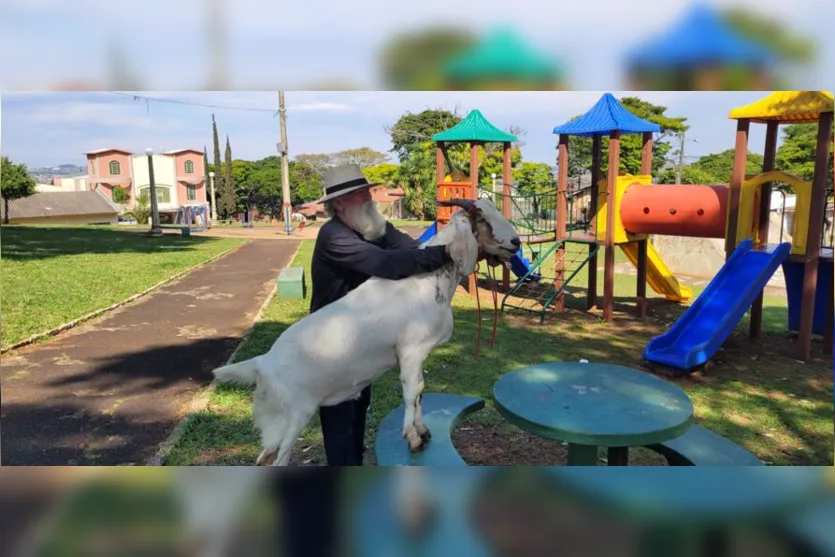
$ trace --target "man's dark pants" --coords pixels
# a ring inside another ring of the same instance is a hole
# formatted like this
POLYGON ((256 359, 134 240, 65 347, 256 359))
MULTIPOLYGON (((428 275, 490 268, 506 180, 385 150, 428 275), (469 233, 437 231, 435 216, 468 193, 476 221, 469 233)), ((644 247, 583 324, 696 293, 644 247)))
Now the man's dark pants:
POLYGON ((328 466, 361 466, 363 462, 365 426, 367 411, 369 407, 371 398, 371 386, 362 390, 360 396, 357 400, 349 400, 333 406, 320 407, 320 418, 326 456, 328 466))

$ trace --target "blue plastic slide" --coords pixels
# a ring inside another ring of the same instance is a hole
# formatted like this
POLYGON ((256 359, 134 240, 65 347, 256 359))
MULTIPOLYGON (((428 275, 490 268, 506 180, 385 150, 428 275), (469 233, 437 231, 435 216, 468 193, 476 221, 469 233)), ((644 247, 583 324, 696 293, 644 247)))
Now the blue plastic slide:
MULTIPOLYGON (((530 261, 522 256, 522 252, 520 251, 515 254, 511 259, 512 271, 517 277, 521 278, 531 269, 530 261)), ((437 234, 437 221, 435 221, 422 233, 418 240, 421 244, 428 241, 437 234)))
POLYGON ((651 340, 644 351, 643 359, 687 371, 706 362, 715 354, 751 306, 774 273, 790 255, 791 243, 784 243, 766 250, 754 250, 752 240, 745 240, 739 245, 725 264, 703 292, 666 333, 651 340))

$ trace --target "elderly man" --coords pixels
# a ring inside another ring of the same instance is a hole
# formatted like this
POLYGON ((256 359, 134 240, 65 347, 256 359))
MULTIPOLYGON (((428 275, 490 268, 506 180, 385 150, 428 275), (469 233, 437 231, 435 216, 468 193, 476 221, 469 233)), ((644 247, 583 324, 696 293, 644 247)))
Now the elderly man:
MULTIPOLYGON (((312 260, 312 288, 311 313, 345 296, 372 276, 394 280, 436 270, 451 260, 447 246, 435 246, 419 249, 418 241, 399 231, 385 219, 372 199, 369 188, 375 185, 368 182, 357 165, 350 164, 330 169, 324 177, 325 196, 321 199, 331 219, 319 230, 312 260)), ((371 387, 363 390, 358 400, 351 400, 332 406, 320 408, 320 418, 327 461, 329 466, 362 465, 366 416, 371 396, 371 387)))

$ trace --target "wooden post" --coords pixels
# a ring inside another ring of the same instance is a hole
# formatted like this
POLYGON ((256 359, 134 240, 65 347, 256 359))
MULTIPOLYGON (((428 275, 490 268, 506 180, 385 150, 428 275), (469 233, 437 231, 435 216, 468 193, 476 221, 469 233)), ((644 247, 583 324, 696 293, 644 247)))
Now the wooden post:
POLYGON ((820 247, 826 204, 826 183, 828 171, 829 143, 831 139, 833 120, 833 112, 821 113, 818 128, 814 175, 812 183, 811 207, 805 261, 799 335, 797 348, 798 359, 806 362, 810 359, 815 305, 815 301, 820 255, 820 247))
MULTIPOLYGON (((824 354, 833 355, 833 334, 835 331, 835 289, 829 289, 828 292, 827 315, 827 319, 824 340, 824 354)), ((828 261, 827 264, 831 264, 828 261)))
MULTIPOLYGON (((470 156, 470 179, 471 189, 470 196, 472 200, 478 199, 479 172, 478 155, 478 142, 471 143, 470 156)), ((475 273, 469 277, 469 293, 472 295, 478 295, 477 288, 477 280, 475 273)))
MULTIPOLYGON (((560 134, 558 149, 558 169, 556 209, 556 238, 558 242, 567 238, 567 216, 568 160, 569 136, 565 134, 560 134)), ((565 265, 565 244, 558 244, 555 261, 555 289, 564 289, 565 265)), ((554 307, 556 311, 562 311, 565 307, 564 291, 554 300, 554 307)))
MULTIPOLYGON (((645 318, 647 313, 646 302, 648 255, 648 239, 638 240, 638 265, 636 307, 636 314, 638 318, 645 318)), ((652 132, 644 132, 642 138, 641 175, 652 175, 653 145, 653 141, 652 132)))
MULTIPOLYGON (((512 179, 511 158, 512 147, 510 142, 503 142, 503 172, 502 205, 501 210, 504 217, 510 220, 511 216, 511 204, 510 200, 512 179)), ((510 272, 504 265, 502 268, 502 291, 505 292, 509 291, 510 285, 510 272)))
MULTIPOLYGON (((600 179, 601 171, 602 149, 602 136, 596 133, 592 139, 592 160, 589 213, 589 231, 592 238, 596 240, 597 226, 598 197, 599 193, 598 183, 600 179)), ((597 293, 597 278, 598 258, 596 252, 590 259, 588 263, 588 282, 587 305, 589 310, 598 306, 597 293)), ((593 250, 594 246, 589 248, 593 250)))
POLYGON ((444 142, 438 142, 436 150, 436 168, 437 184, 439 185, 444 182, 445 174, 445 159, 443 150, 444 148, 444 142))
POLYGON ((740 198, 741 184, 745 177, 745 171, 747 159, 748 137, 751 120, 745 119, 738 120, 735 147, 733 167, 729 185, 728 215, 725 248, 727 260, 736 248, 739 204, 740 198))
POLYGON ((619 169, 620 133, 616 130, 610 133, 609 150, 606 207, 605 256, 604 269, 604 298, 603 317, 605 321, 609 322, 613 321, 615 254, 614 236, 615 202, 616 185, 619 169))
MULTIPOLYGON (((758 235, 757 242, 766 245, 768 244, 769 223, 772 187, 771 183, 765 183, 761 189, 758 219, 758 235)), ((776 157, 779 121, 768 121, 762 171, 767 172, 774 169, 776 157)), ((762 326, 764 294, 763 290, 752 305, 749 332, 749 338, 756 338, 761 334, 762 326)))

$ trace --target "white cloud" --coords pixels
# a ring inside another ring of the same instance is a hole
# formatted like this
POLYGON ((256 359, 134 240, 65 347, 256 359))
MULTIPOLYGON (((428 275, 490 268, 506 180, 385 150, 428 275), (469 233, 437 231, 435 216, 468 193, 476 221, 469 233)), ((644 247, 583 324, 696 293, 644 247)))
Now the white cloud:
POLYGON ((352 107, 342 103, 326 102, 314 102, 310 103, 305 103, 289 106, 287 107, 288 111, 319 112, 339 112, 352 111, 356 110, 352 107))
POLYGON ((130 126, 147 128, 155 125, 150 117, 136 116, 135 110, 126 110, 125 107, 85 101, 70 103, 46 104, 35 107, 29 115, 29 119, 34 122, 44 124, 58 124, 62 123, 75 124, 92 124, 108 126, 130 126))

